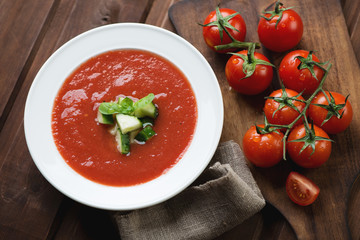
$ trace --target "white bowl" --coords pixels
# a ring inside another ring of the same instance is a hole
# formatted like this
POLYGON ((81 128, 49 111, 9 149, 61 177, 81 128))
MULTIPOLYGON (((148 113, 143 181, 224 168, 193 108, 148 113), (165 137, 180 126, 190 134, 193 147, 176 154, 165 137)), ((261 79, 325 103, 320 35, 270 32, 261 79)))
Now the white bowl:
POLYGON ((223 122, 223 103, 220 89, 216 77, 207 61, 190 43, 172 32, 150 25, 134 23, 119 23, 96 28, 86 32, 74 38, 62 46, 47 60, 38 73, 30 89, 26 102, 24 120, 25 135, 30 153, 36 165, 44 177, 56 188, 62 193, 75 200, 86 205, 98 208, 112 210, 130 210, 150 206, 166 200, 177 194, 187 187, 198 177, 208 164, 212 157, 218 144, 222 130, 223 122), (91 57, 107 51, 121 48, 134 48, 150 51, 166 58, 174 64, 185 74, 193 89, 197 101, 198 115, 197 124, 192 142, 181 160, 166 173, 155 179, 143 184, 127 187, 114 187, 102 185, 91 181, 78 174, 69 166, 64 161, 57 149, 52 135, 51 124, 51 116, 55 97, 67 76, 78 66, 91 57))

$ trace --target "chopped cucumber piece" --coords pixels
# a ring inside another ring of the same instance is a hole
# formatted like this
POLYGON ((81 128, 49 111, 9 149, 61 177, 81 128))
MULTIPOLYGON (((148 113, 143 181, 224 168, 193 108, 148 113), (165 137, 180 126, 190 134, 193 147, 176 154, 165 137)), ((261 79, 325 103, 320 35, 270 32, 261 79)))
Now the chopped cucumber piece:
POLYGON ((142 127, 142 123, 141 122, 138 118, 133 116, 121 114, 116 114, 116 120, 119 127, 122 133, 125 134, 132 131, 139 129, 142 127))
POLYGON ((154 126, 154 119, 149 117, 143 117, 145 118, 141 118, 140 120, 142 123, 143 127, 145 127, 149 125, 150 126, 154 126))
POLYGON ((134 111, 134 115, 139 118, 148 117, 150 117, 154 119, 157 117, 158 113, 158 109, 155 105, 155 104, 151 102, 151 103, 148 104, 140 108, 138 108, 134 111))
POLYGON ((104 124, 114 124, 113 115, 108 115, 102 114, 98 109, 97 119, 99 123, 104 124))
POLYGON ((130 151, 130 146, 129 135, 126 134, 122 134, 122 133, 119 127, 116 132, 115 138, 117 143, 117 149, 118 149, 120 153, 124 154, 128 154, 130 151))
POLYGON ((155 131, 153 130, 151 126, 147 126, 139 132, 136 136, 135 138, 137 141, 144 142, 148 141, 149 139, 155 135, 156 135, 155 131))
POLYGON ((137 130, 133 131, 132 131, 128 133, 129 135, 130 144, 134 143, 135 142, 135 138, 136 136, 140 131, 140 129, 137 130))

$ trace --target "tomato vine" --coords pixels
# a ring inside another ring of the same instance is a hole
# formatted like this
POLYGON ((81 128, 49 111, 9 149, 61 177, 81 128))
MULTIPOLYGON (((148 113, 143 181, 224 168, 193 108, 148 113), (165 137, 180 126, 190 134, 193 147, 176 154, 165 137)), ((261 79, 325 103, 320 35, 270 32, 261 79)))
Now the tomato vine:
MULTIPOLYGON (((306 104, 305 105, 304 110, 299 113, 298 117, 293 120, 290 124, 286 125, 270 124, 265 118, 265 128, 271 131, 274 131, 280 129, 286 129, 283 139, 283 159, 286 160, 286 141, 289 134, 291 130, 300 119, 302 118, 306 127, 306 139, 303 139, 305 143, 305 141, 310 139, 310 140, 314 141, 319 140, 319 139, 311 137, 313 133, 313 131, 306 126, 308 126, 308 122, 306 114, 306 112, 310 105, 312 101, 319 92, 324 92, 323 87, 323 85, 330 69, 331 69, 332 64, 330 62, 327 67, 323 76, 318 87, 308 99, 304 101, 302 100, 298 100, 297 97, 290 98, 294 101, 300 101, 306 104)), ((297 110, 298 110, 296 107, 291 104, 287 105, 297 110)), ((310 145, 314 148, 313 145, 309 144, 305 144, 306 147, 310 145)), ((331 141, 331 139, 320 139, 322 140, 326 140, 331 141)), ((281 109, 279 108, 283 105, 280 105, 278 109, 281 109)), ((284 86, 281 87, 284 88, 284 86)), ((330 100, 329 103, 330 105, 330 100)))
MULTIPOLYGON (((305 89, 296 95, 291 97, 287 95, 285 87, 281 81, 282 97, 267 97, 267 99, 271 99, 279 103, 278 107, 273 113, 273 117, 276 112, 287 106, 298 112, 298 116, 290 123, 285 125, 269 123, 266 117, 263 126, 255 125, 257 134, 267 134, 281 130, 285 131, 282 141, 283 143, 283 159, 286 160, 286 144, 291 130, 296 126, 298 122, 302 120, 305 127, 306 135, 299 139, 291 141, 294 142, 305 142, 299 154, 306 148, 310 146, 315 152, 315 142, 320 140, 333 141, 329 138, 316 136, 313 123, 309 127, 309 123, 307 117, 307 110, 311 104, 323 108, 329 112, 322 124, 325 124, 328 120, 334 116, 340 119, 344 113, 338 112, 345 107, 348 97, 346 97, 344 104, 335 104, 335 100, 332 96, 328 97, 323 87, 324 82, 327 77, 332 65, 329 61, 325 62, 317 62, 317 58, 313 55, 313 51, 310 51, 307 57, 298 56, 294 58, 300 62, 297 67, 299 70, 308 69, 313 77, 318 81, 319 80, 315 73, 314 66, 320 68, 323 73, 321 80, 315 89, 307 100, 303 100, 301 94, 306 93, 305 89), (313 99, 321 92, 324 94, 328 104, 316 104, 312 103, 313 99), (294 104, 293 101, 297 101, 306 104, 301 112, 294 104)), ((230 38, 231 42, 214 46, 214 49, 219 52, 228 50, 228 53, 239 57, 243 60, 242 69, 245 76, 237 81, 241 81, 253 75, 256 65, 261 64, 276 67, 269 62, 263 60, 255 59, 254 55, 255 49, 260 48, 260 43, 256 42, 243 42, 234 38, 230 32, 231 30, 238 31, 228 21, 240 14, 237 12, 224 17, 220 11, 219 6, 217 6, 216 11, 217 20, 206 24, 199 24, 204 27, 215 26, 219 29, 220 38, 223 39, 224 33, 230 38), (247 54, 234 53, 232 49, 247 49, 247 54)), ((293 7, 284 8, 280 0, 277 0, 274 11, 264 11, 262 18, 268 21, 278 15, 278 18, 276 22, 275 29, 282 18, 284 12, 289 10, 293 7), (271 16, 264 16, 266 14, 271 16)), ((301 35, 302 33, 302 22, 301 24, 301 35)))

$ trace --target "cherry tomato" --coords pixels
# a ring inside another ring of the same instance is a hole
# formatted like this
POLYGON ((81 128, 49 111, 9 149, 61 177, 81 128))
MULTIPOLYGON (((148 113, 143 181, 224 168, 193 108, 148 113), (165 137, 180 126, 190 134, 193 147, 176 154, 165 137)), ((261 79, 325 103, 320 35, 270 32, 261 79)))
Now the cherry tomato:
MULTIPOLYGON (((203 26, 203 36, 206 43, 209 47, 215 51, 215 46, 220 45, 231 43, 232 41, 231 39, 224 30, 220 29, 222 32, 222 41, 221 39, 219 29, 215 24, 211 26, 203 26)), ((225 26, 226 30, 230 33, 233 38, 239 41, 243 42, 245 38, 246 34, 246 26, 245 22, 240 14, 238 14, 228 20, 224 19, 232 26, 239 31, 237 31, 225 26)), ((212 11, 206 18, 203 25, 205 25, 219 20, 217 16, 216 11, 212 11)), ((231 9, 224 8, 220 8, 219 10, 223 18, 231 15, 237 13, 237 12, 231 9)), ((229 49, 225 50, 217 51, 222 53, 226 52, 233 51, 233 49, 229 49)))
POLYGON ((325 72, 320 68, 311 64, 311 61, 315 62, 319 63, 319 59, 315 55, 311 53, 311 59, 310 63, 307 59, 309 55, 309 51, 301 50, 296 50, 287 54, 282 60, 280 64, 279 70, 279 74, 280 78, 286 87, 294 90, 300 92, 304 91, 304 94, 310 94, 314 92, 317 88, 325 72), (312 74, 308 68, 299 69, 300 64, 304 67, 308 67, 312 68, 316 78, 312 74), (303 59, 304 63, 301 62, 297 57, 303 59))
POLYGON ((295 203, 302 206, 306 206, 311 204, 316 200, 318 196, 320 191, 319 187, 308 178, 296 172, 291 172, 288 177, 286 181, 286 191, 290 199, 295 203))
POLYGON ((305 168, 315 168, 320 166, 328 160, 330 156, 331 152, 331 141, 327 133, 320 128, 315 125, 314 124, 312 128, 309 124, 309 129, 311 130, 310 137, 307 133, 305 126, 303 124, 294 128, 290 133, 288 137, 286 146, 287 152, 292 160, 298 165, 305 168), (302 139, 305 141, 298 142, 291 142, 294 140, 298 140, 302 139), (302 149, 306 143, 306 148, 302 150, 302 149), (323 138, 329 140, 319 140, 323 138), (313 150, 312 144, 315 148, 313 150), (304 137, 308 138, 305 140, 304 137))
MULTIPOLYGON (((300 41, 302 37, 303 31, 303 23, 300 16, 294 11, 290 9, 284 11, 282 10, 286 8, 280 7, 278 11, 282 11, 282 19, 277 23, 280 15, 275 15, 271 20, 267 20, 261 16, 258 26, 258 34, 260 42, 268 49, 272 51, 279 52, 283 52, 288 50, 296 46, 300 41)), ((267 13, 263 15, 267 18, 270 18, 272 14, 267 13)))
MULTIPOLYGON (((228 61, 225 68, 225 74, 228 82, 231 87, 238 92, 243 94, 250 95, 255 95, 260 93, 267 89, 271 82, 273 77, 273 71, 272 66, 268 65, 258 64, 255 66, 255 70, 253 74, 249 77, 245 78, 246 74, 244 72, 244 59, 234 54, 228 61)), ((254 52, 254 58, 262 60, 270 63, 266 57, 260 53, 254 52)), ((237 53, 242 55, 247 56, 249 50, 244 50, 237 53)))
POLYGON ((309 108, 309 117, 313 120, 314 124, 318 125, 325 131, 329 134, 335 134, 344 131, 350 124, 352 120, 353 114, 352 106, 341 93, 331 92, 330 91, 331 95, 327 91, 326 94, 330 101, 330 105, 324 94, 321 92, 314 97, 309 108), (315 106, 314 104, 318 104, 323 105, 330 108, 330 113, 334 113, 333 114, 330 119, 323 124, 324 120, 327 119, 329 112, 328 110, 324 108, 319 106, 315 106), (331 102, 331 96, 333 96, 333 102, 331 102), (341 115, 341 118, 336 117, 336 113, 340 117, 341 115))
MULTIPOLYGON (((275 165, 280 162, 283 157, 283 144, 282 140, 284 136, 281 132, 277 131, 272 132, 264 134, 257 133, 255 126, 252 126, 245 134, 243 138, 243 150, 244 154, 248 160, 258 167, 271 167, 275 165)), ((257 125, 263 128, 265 125, 257 125)))
MULTIPOLYGON (((267 119, 269 123, 273 124, 282 125, 287 125, 293 122, 305 108, 305 103, 285 98, 287 97, 289 98, 297 96, 299 93, 290 89, 285 89, 285 97, 283 88, 278 90, 274 91, 269 96, 275 98, 280 98, 283 96, 283 100, 280 99, 277 101, 273 99, 268 99, 265 101, 264 112, 267 119), (287 105, 283 105, 284 103, 289 102, 299 110, 297 111, 291 107, 287 105), (278 108, 281 107, 281 109, 278 108)), ((299 119, 295 125, 301 124, 303 119, 299 119)), ((302 96, 298 96, 297 99, 305 101, 302 96)))

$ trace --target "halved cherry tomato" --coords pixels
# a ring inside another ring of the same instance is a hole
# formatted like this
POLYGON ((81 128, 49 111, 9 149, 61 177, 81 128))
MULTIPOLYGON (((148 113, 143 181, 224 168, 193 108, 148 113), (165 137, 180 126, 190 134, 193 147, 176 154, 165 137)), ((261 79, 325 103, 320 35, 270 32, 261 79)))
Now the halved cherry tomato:
MULTIPOLYGON (((261 134, 257 133, 256 127, 252 126, 245 134, 243 138, 243 150, 244 154, 248 160, 258 167, 271 167, 275 165, 280 162, 283 157, 283 144, 282 140, 284 136, 280 131, 274 131, 269 133, 261 134)), ((264 125, 257 125, 263 129, 264 125)))
POLYGON ((290 133, 288 137, 286 146, 287 152, 292 160, 298 165, 305 168, 315 168, 320 166, 326 162, 330 158, 332 144, 330 139, 326 132, 320 128, 315 125, 311 125, 307 128, 302 124, 294 128, 290 133))
POLYGON ((291 172, 288 177, 286 181, 286 191, 290 199, 295 203, 302 206, 306 206, 311 204, 316 200, 318 196, 320 191, 319 187, 308 178, 296 172, 291 172))
MULTIPOLYGON (((295 97, 300 94, 294 90, 288 89, 280 89, 272 92, 269 97, 274 98, 273 100, 269 98, 265 101, 264 112, 267 119, 269 123, 273 124, 282 125, 287 125, 293 122, 299 115, 305 107, 305 103, 300 101, 292 100, 290 99, 296 97, 296 99, 305 101, 302 96, 295 97), (298 110, 293 109, 294 106, 298 110), (290 103, 293 107, 289 106, 290 103)), ((295 125, 301 124, 303 119, 299 119, 295 125)))
MULTIPOLYGON (((221 26, 219 30, 219 24, 225 25, 225 29, 230 33, 233 38, 239 41, 243 42, 245 38, 246 34, 246 25, 244 20, 240 14, 235 11, 231 9, 225 8, 220 8, 219 12, 224 20, 225 17, 225 21, 222 20, 221 23, 216 24, 208 26, 203 26, 203 36, 206 43, 209 47, 215 51, 215 46, 220 45, 231 43, 232 39, 228 35, 224 29, 221 26), (229 19, 226 18, 233 14, 235 15, 229 19), (232 27, 226 27, 229 23, 232 27)), ((209 13, 202 25, 206 25, 213 22, 215 23, 219 20, 217 15, 216 10, 209 13)), ((222 53, 226 52, 233 51, 233 49, 229 49, 225 50, 217 51, 222 53)))
POLYGON ((303 31, 303 23, 300 16, 293 10, 284 8, 281 3, 277 2, 276 6, 274 11, 265 12, 264 16, 260 18, 258 26, 258 34, 260 42, 268 49, 272 51, 279 52, 283 52, 288 50, 296 46, 300 41, 302 37, 303 31), (278 21, 279 17, 280 17, 282 11, 282 16, 280 21, 278 21), (275 15, 272 17, 273 13, 275 15))
MULTIPOLYGON (((253 74, 247 78, 244 72, 244 59, 237 55, 233 55, 228 61, 225 68, 225 74, 228 82, 231 87, 238 92, 243 94, 250 95, 255 95, 260 93, 267 89, 271 82, 273 77, 273 70, 271 65, 256 64, 253 74)), ((263 54, 256 52, 254 54, 255 61, 259 59, 264 61, 270 63, 270 62, 263 54)), ((247 57, 248 50, 244 50, 235 54, 240 54, 247 57)), ((251 64, 246 59, 245 64, 251 64)))
POLYGON ((304 94, 310 94, 314 92, 317 88, 324 74, 323 70, 317 66, 312 63, 315 62, 319 63, 319 59, 311 52, 310 57, 312 59, 308 59, 310 51, 300 50, 296 50, 287 54, 282 60, 280 64, 279 71, 279 75, 285 87, 292 89, 299 92, 304 92, 304 94), (314 75, 311 74, 309 67, 313 71, 314 75), (316 77, 315 79, 314 74, 316 77))
POLYGON ((353 114, 352 107, 350 103, 342 94, 334 92, 326 92, 327 99, 321 91, 320 93, 316 95, 314 99, 313 99, 309 108, 309 117, 313 120, 314 124, 318 125, 325 131, 329 134, 335 134, 344 131, 350 124, 352 120, 353 114), (318 104, 325 106, 324 107, 313 105, 318 104), (328 103, 327 97, 330 100, 330 104, 328 103), (329 119, 326 121, 324 120, 329 119))

